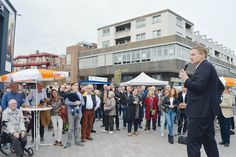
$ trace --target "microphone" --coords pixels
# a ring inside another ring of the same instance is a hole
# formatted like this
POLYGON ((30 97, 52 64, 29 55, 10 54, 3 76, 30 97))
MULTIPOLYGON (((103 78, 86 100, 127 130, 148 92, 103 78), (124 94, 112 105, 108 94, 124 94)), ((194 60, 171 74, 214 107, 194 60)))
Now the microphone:
POLYGON ((185 68, 184 66, 184 71, 186 71, 187 67, 188 69, 189 63, 186 63, 185 68))

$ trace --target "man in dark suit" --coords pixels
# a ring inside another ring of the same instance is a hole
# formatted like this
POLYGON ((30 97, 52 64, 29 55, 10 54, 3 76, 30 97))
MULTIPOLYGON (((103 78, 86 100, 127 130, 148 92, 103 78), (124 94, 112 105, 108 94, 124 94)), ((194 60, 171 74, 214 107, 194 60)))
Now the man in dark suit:
POLYGON ((185 134, 186 133, 187 119, 185 112, 185 111, 187 104, 187 88, 183 86, 182 89, 182 91, 178 93, 178 99, 179 103, 178 108, 179 113, 178 120, 178 135, 183 134, 181 133, 185 134))
POLYGON ((187 152, 189 157, 201 157, 200 149, 203 144, 205 150, 208 157, 219 157, 219 153, 215 139, 214 120, 218 114, 220 110, 219 105, 221 101, 220 97, 224 89, 222 82, 218 79, 217 73, 213 65, 206 60, 207 56, 207 50, 203 47, 197 46, 192 48, 190 56, 191 63, 197 65, 197 67, 194 73, 192 78, 189 78, 185 71, 182 69, 179 74, 180 79, 184 82, 184 86, 188 89, 188 101, 187 99, 188 104, 186 108, 186 115, 189 119, 188 125, 187 152))

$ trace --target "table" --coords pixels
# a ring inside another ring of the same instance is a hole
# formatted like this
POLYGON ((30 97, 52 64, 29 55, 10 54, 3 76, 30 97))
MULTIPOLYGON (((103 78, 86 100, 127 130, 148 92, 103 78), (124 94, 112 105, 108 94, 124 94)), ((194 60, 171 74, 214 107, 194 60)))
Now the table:
POLYGON ((30 147, 35 146, 35 149, 38 150, 38 146, 41 145, 53 145, 51 144, 41 144, 39 138, 39 124, 40 116, 40 112, 43 111, 51 110, 53 108, 51 107, 37 107, 39 108, 33 107, 25 107, 23 108, 24 107, 20 108, 23 111, 34 112, 34 117, 32 117, 34 121, 34 141, 33 145, 27 147, 30 147))

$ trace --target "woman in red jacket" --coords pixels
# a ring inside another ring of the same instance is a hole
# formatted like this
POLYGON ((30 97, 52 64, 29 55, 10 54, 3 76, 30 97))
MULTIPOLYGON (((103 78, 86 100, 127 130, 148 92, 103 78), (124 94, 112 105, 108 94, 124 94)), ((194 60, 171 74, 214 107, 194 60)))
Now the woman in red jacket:
POLYGON ((158 101, 157 97, 155 97, 154 93, 151 89, 148 93, 146 98, 145 101, 146 106, 145 111, 145 115, 147 122, 147 127, 149 133, 150 130, 150 126, 151 120, 152 118, 152 126, 153 130, 156 130, 156 124, 157 116, 158 106, 157 108, 158 101))

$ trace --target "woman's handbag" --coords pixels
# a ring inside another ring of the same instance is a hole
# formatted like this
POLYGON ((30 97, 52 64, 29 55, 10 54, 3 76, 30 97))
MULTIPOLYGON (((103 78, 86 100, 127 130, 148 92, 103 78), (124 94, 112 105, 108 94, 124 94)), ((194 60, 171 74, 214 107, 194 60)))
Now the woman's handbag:
POLYGON ((68 121, 67 109, 68 108, 64 105, 60 107, 58 112, 59 116, 61 116, 62 119, 64 123, 68 121))
POLYGON ((111 110, 104 110, 105 114, 108 115, 109 114, 111 110))

